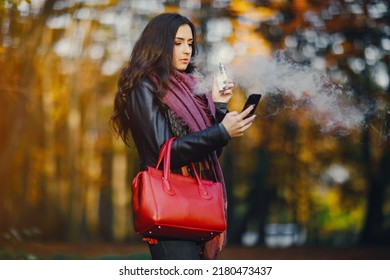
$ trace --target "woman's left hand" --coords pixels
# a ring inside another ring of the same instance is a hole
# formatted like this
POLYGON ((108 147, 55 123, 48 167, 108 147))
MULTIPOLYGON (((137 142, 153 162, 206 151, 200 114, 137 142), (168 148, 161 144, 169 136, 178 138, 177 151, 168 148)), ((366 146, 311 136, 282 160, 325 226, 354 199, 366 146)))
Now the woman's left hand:
POLYGON ((233 95, 234 82, 231 80, 230 79, 226 80, 224 88, 222 91, 219 91, 217 84, 217 79, 218 78, 214 77, 212 93, 212 97, 214 102, 217 102, 228 103, 233 95))

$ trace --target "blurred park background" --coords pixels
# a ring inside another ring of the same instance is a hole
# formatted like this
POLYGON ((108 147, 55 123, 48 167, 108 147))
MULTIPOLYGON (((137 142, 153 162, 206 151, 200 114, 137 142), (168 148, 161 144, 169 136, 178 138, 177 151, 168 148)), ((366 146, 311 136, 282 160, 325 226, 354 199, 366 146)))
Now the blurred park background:
MULTIPOLYGON (((114 246, 110 253, 132 253, 134 258, 147 258, 147 248, 133 230, 131 208, 131 180, 138 170, 138 158, 134 147, 127 147, 115 137, 108 123, 112 110, 119 72, 128 59, 132 46, 143 28, 152 17, 162 12, 178 12, 190 18, 197 26, 199 49, 198 68, 207 78, 216 73, 218 62, 225 63, 228 73, 237 84, 235 94, 229 105, 229 110, 240 110, 249 92, 259 92, 264 95, 257 110, 258 118, 244 137, 232 140, 221 157, 229 194, 229 238, 226 258, 290 258, 283 253, 296 247, 295 258, 328 258, 321 248, 355 248, 346 258, 389 258, 390 236, 390 17, 389 2, 384 0, 141 0, 33 0, 27 1, 1 0, 0 12, 0 258, 39 258, 41 254, 67 254, 76 258, 87 248, 99 254, 98 246, 114 246), (357 248, 370 248, 370 255, 360 255, 357 248), (42 252, 50 243, 57 246, 42 252), (272 257, 272 249, 278 250, 278 256, 272 257)), ((342 249, 329 258, 342 258, 342 249)))

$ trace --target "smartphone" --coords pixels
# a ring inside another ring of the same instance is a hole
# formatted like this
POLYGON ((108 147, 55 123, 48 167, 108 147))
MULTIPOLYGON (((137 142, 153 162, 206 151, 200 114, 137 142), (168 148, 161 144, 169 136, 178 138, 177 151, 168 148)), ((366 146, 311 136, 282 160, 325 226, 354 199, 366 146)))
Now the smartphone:
POLYGON ((254 94, 250 94, 242 110, 243 111, 249 107, 250 105, 254 105, 254 106, 253 110, 244 118, 247 118, 253 115, 262 96, 261 94, 257 94, 253 93, 254 94))

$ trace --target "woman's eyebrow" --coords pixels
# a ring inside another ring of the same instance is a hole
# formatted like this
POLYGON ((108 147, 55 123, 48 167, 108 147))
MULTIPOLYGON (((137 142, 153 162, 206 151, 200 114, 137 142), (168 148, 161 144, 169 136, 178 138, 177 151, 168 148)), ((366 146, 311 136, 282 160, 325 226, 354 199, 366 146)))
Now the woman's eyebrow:
MULTIPOLYGON (((180 40, 186 40, 185 38, 177 37, 175 37, 175 39, 180 40)), ((193 41, 193 38, 189 38, 191 39, 187 39, 189 41, 193 41)))

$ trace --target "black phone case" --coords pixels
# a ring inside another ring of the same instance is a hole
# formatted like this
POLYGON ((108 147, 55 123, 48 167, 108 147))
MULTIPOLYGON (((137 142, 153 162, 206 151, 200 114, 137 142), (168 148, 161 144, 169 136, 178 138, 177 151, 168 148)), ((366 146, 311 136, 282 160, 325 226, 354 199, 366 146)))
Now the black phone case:
POLYGON ((246 118, 252 116, 254 113, 260 100, 262 95, 260 94, 250 94, 242 110, 243 111, 249 107, 249 106, 253 104, 254 106, 253 110, 246 116, 246 118))

